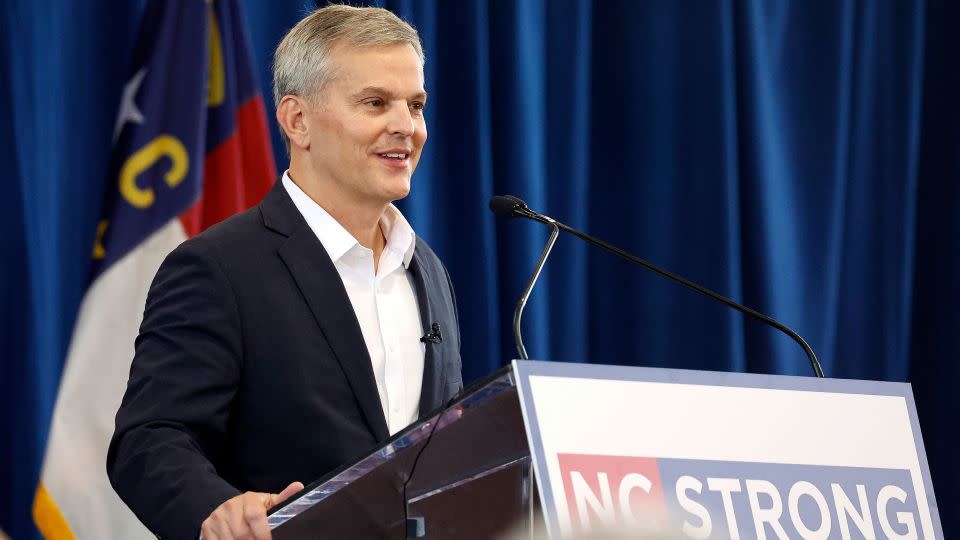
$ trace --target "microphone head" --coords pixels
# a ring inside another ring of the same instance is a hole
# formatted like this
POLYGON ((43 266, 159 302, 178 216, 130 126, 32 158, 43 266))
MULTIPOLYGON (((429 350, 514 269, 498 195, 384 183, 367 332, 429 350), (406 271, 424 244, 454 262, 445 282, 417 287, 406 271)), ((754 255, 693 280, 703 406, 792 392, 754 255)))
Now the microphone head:
POLYGON ((489 203, 489 207, 492 212, 499 216, 506 217, 515 217, 522 214, 518 211, 527 209, 526 203, 520 199, 516 197, 508 195, 505 196, 497 195, 490 198, 489 203))

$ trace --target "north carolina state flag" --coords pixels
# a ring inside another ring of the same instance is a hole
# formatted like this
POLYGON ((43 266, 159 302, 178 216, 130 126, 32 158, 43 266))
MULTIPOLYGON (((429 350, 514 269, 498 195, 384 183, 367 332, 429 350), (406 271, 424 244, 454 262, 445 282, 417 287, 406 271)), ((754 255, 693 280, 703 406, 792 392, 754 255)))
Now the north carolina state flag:
POLYGON ((116 413, 124 392, 149 285, 164 257, 182 241, 209 226, 260 201, 275 180, 276 172, 261 98, 250 63, 251 56, 238 0, 176 2, 149 0, 117 117, 103 209, 89 266, 90 283, 80 308, 61 381, 33 511, 36 524, 47 539, 154 538, 114 493, 105 472, 106 455, 116 413))

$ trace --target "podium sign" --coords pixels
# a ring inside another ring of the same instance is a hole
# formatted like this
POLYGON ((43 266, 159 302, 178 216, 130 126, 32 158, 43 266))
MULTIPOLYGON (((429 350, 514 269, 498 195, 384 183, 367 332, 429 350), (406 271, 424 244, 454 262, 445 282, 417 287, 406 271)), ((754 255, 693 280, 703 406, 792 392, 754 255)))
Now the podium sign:
POLYGON ((515 361, 513 366, 544 516, 551 537, 599 526, 655 526, 660 533, 691 538, 796 538, 815 539, 856 538, 939 539, 943 536, 910 384, 543 362, 515 361))

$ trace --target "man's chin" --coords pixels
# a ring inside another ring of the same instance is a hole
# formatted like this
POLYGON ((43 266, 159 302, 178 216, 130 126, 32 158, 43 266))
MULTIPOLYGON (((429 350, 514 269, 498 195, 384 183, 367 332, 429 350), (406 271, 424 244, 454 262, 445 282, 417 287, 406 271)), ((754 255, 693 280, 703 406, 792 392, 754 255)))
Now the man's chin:
POLYGON ((411 187, 409 181, 407 181, 400 184, 391 186, 388 190, 388 194, 390 201, 395 201, 403 199, 409 195, 411 191, 411 187))

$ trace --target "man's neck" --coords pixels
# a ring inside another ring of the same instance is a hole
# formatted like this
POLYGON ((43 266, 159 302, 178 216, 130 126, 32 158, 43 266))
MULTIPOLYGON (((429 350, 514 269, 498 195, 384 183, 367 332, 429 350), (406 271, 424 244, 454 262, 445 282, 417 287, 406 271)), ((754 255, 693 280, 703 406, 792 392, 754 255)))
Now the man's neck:
POLYGON ((292 163, 288 174, 291 180, 309 197, 315 202, 355 238, 360 245, 373 251, 375 270, 378 266, 378 261, 386 243, 385 237, 380 226, 381 219, 389 203, 373 203, 364 204, 350 200, 334 190, 323 190, 319 181, 314 180, 312 175, 303 171, 295 171, 292 163))

